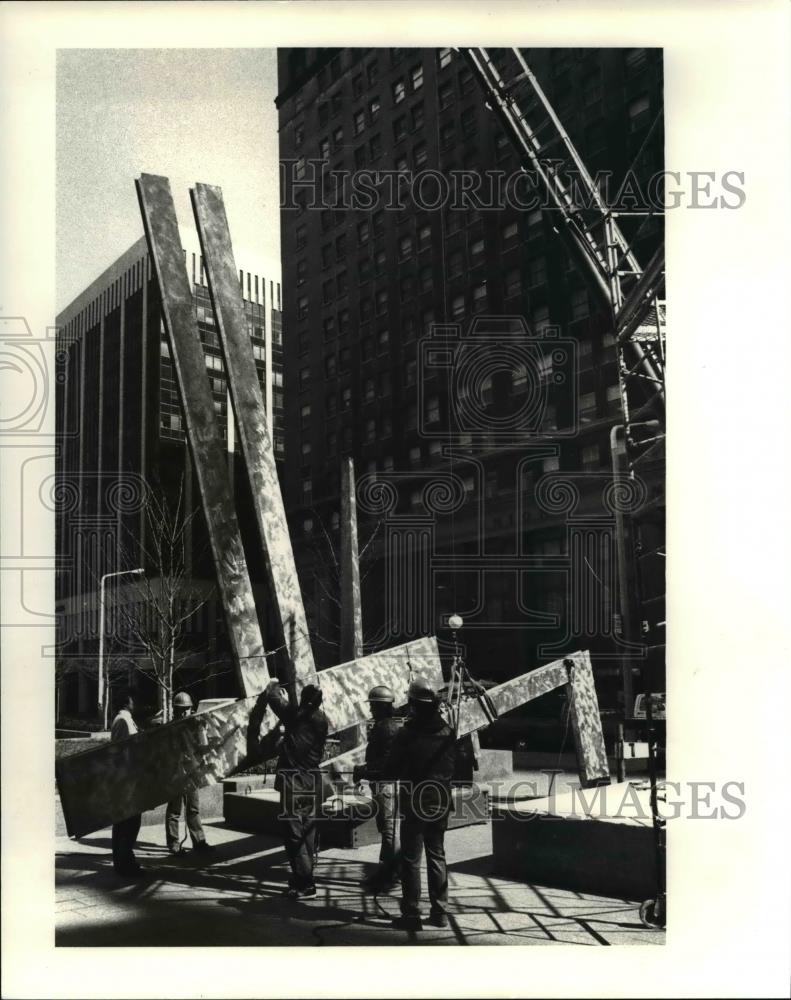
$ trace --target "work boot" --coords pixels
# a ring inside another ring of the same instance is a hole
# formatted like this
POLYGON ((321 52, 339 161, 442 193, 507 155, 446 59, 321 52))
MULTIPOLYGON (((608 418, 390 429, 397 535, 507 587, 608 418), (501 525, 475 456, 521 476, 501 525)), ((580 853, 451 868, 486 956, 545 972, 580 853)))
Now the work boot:
POLYGON ((168 849, 169 853, 176 855, 180 855, 185 854, 189 852, 189 848, 179 843, 169 844, 168 849))
POLYGON ((442 911, 432 911, 428 919, 428 923, 437 928, 447 928, 449 925, 449 921, 446 913, 442 911))
POLYGON ((413 931, 418 931, 422 930, 422 921, 420 915, 403 915, 393 918, 392 925, 394 929, 413 931))
POLYGON ((289 889, 287 894, 289 898, 294 899, 314 898, 317 894, 317 891, 315 885, 299 888, 293 888, 289 889))
POLYGON ((216 847, 204 840, 193 845, 193 851, 196 853, 210 854, 216 851, 216 847))

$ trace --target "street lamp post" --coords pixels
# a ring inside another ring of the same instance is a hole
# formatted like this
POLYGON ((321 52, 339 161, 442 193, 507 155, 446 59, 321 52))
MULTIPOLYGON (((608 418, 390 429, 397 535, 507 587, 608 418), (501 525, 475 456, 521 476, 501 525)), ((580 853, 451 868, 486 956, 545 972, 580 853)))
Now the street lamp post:
POLYGON ((98 673, 98 707, 101 715, 104 731, 108 726, 108 716, 109 700, 107 696, 107 680, 105 676, 104 657, 105 631, 105 583, 108 579, 125 575, 144 575, 144 568, 136 568, 131 570, 119 571, 103 574, 100 580, 99 609, 99 650, 98 673))

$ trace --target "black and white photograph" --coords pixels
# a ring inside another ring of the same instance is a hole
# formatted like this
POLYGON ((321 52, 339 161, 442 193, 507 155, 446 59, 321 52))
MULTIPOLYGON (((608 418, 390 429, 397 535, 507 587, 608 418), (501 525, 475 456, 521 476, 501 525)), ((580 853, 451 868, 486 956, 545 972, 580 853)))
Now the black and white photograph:
MULTIPOLYGON (((729 147, 697 160, 717 97, 704 78, 707 42, 651 30, 652 20, 603 6, 600 21, 562 17, 580 4, 504 4, 496 31, 480 5, 426 4, 425 31, 415 4, 337 4, 279 4, 76 4, 72 31, 49 50, 48 273, 52 314, 26 315, 7 297, 2 305, 3 457, 3 636, 29 643, 38 691, 7 684, 18 665, 4 650, 4 717, 41 698, 43 719, 29 739, 43 759, 42 875, 51 962, 89 970, 89 959, 155 968, 195 952, 214 969, 204 988, 145 985, 162 996, 303 995, 299 969, 320 946, 333 962, 315 995, 526 995, 485 946, 556 971, 544 995, 715 995, 672 971, 674 944, 690 940, 695 898, 720 914, 746 906, 717 874, 748 865, 765 828, 783 830, 762 789, 781 768, 761 714, 789 704, 761 667, 782 601, 768 506, 746 515, 731 477, 784 464, 780 413, 754 432, 758 357, 776 378, 771 345, 744 352, 781 290, 760 294, 763 250, 744 242, 750 226, 767 225, 765 260, 789 212, 765 210, 768 183, 729 147), (423 969, 473 962, 477 977, 460 990, 430 972, 408 979, 394 947, 408 947, 423 969), (278 962, 278 984, 223 979, 224 948, 246 961, 278 962), (615 945, 630 976, 585 983, 586 958, 615 945), (713 594, 736 577, 766 591, 741 616, 713 594), (760 520, 750 547, 715 519, 729 511, 760 520), (705 326, 706 305, 748 329, 705 326), (368 31, 354 20, 365 8, 390 18, 368 31), (754 269, 741 288, 728 249, 754 269), (767 566, 738 569, 764 542, 767 566), (565 954, 580 966, 573 986, 564 984, 565 954), (720 378, 719 356, 750 388, 720 378), (705 228, 716 249, 702 259, 696 242, 705 228), (353 970, 379 970, 365 987, 353 970), (678 139, 696 131, 690 156, 678 139)), ((744 915, 729 929, 748 955, 770 954, 754 994, 740 973, 725 996, 780 995, 789 955, 745 934, 744 915)), ((779 866, 773 895, 760 879, 748 908, 779 931, 788 926, 788 885, 779 866)), ((143 996, 134 982, 49 994, 30 972, 8 996, 143 996)), ((762 4, 755 45, 790 20, 780 4, 762 4)), ((25 860, 18 823, 4 845, 3 872, 25 860)), ((3 739, 4 769, 29 751, 3 739)), ((13 3, 4 24, 36 24, 13 3)), ((788 79, 787 65, 766 60, 768 78, 788 79)), ((775 123, 787 163, 789 117, 775 123)), ((726 963, 714 926, 705 946, 726 963)), ((716 63, 739 33, 728 24, 716 63)), ((45 20, 53 5, 29 5, 45 20)))

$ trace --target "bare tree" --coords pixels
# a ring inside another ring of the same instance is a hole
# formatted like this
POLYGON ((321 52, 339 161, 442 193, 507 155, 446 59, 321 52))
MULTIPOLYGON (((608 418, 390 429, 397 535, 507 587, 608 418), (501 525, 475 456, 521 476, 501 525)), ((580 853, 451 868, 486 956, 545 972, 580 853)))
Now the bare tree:
POLYGON ((122 544, 120 554, 123 562, 133 566, 140 557, 147 570, 144 576, 130 578, 124 600, 118 603, 116 610, 121 631, 124 636, 124 650, 116 650, 112 657, 117 669, 128 670, 130 666, 149 674, 158 686, 162 720, 167 723, 172 717, 172 703, 177 673, 191 658, 192 653, 187 638, 191 622, 213 597, 214 585, 193 579, 188 571, 187 556, 190 534, 198 510, 184 511, 183 490, 180 486, 176 500, 170 502, 163 491, 148 489, 144 508, 146 545, 142 547, 139 537, 132 537, 129 544, 122 544), (131 646, 139 655, 130 656, 131 646))

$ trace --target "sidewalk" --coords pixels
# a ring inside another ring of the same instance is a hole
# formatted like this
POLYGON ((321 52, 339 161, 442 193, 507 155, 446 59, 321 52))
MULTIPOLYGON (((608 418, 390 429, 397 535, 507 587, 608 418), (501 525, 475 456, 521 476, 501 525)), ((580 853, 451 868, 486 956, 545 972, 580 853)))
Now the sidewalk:
POLYGON ((418 933, 393 930, 389 919, 398 913, 398 892, 375 900, 360 893, 361 877, 372 871, 378 854, 378 845, 351 850, 322 850, 316 870, 318 897, 298 903, 281 896, 289 872, 284 850, 274 838, 231 830, 218 820, 204 823, 209 841, 218 847, 211 859, 200 863, 189 854, 179 858, 166 854, 163 825, 142 828, 136 853, 148 876, 133 883, 122 883, 111 869, 109 829, 76 841, 58 837, 56 861, 56 945, 61 946, 198 946, 291 945, 504 944, 664 944, 665 933, 642 926, 637 903, 512 882, 491 874, 491 826, 483 825, 449 831, 446 838, 450 892, 450 926, 446 931, 430 928, 418 933))

